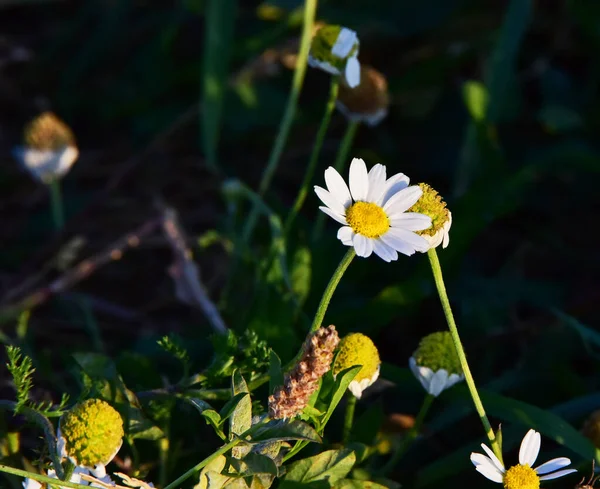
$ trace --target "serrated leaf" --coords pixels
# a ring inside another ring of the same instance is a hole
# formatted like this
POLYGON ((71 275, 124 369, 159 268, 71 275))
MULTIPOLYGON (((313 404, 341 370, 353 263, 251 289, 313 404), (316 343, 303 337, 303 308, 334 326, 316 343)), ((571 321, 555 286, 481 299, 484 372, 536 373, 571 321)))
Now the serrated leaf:
MULTIPOLYGON (((250 429, 252 425, 252 404, 248 387, 246 381, 237 369, 232 375, 232 397, 243 395, 238 401, 230 418, 230 429, 229 433, 230 441, 236 435, 241 435, 250 429)), ((250 450, 250 446, 237 446, 231 449, 233 458, 243 458, 250 450)))
POLYGON ((321 431, 322 431, 339 403, 343 397, 349 385, 362 367, 358 366, 351 367, 337 374, 333 389, 332 390, 333 393, 321 426, 321 431))
POLYGON ((269 441, 302 440, 318 443, 322 442, 321 438, 315 430, 306 423, 298 420, 294 420, 288 422, 280 420, 273 420, 263 425, 258 425, 249 432, 250 438, 249 443, 260 443, 269 441))
POLYGON ((290 465, 284 478, 285 481, 291 481, 308 483, 323 480, 327 481, 329 484, 333 484, 342 479, 350 472, 356 460, 356 456, 352 450, 343 449, 341 450, 331 450, 323 452, 315 456, 300 460, 290 465))

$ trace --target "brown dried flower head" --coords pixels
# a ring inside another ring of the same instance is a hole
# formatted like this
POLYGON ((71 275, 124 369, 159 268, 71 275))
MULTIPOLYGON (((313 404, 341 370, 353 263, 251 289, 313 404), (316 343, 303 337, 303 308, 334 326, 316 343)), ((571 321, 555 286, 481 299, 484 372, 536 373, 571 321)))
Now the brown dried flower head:
POLYGON ((335 351, 340 341, 334 325, 322 327, 313 334, 308 337, 303 346, 303 352, 302 356, 292 371, 284 377, 284 385, 277 388, 274 394, 269 397, 269 416, 274 419, 285 419, 292 418, 301 413, 308 403, 310 397, 318 387, 319 379, 330 370, 335 351))
POLYGON ((72 132, 68 126, 63 122, 52 112, 44 112, 28 123, 24 130, 24 139, 25 145, 32 149, 43 150, 59 150, 66 146, 75 146, 75 140, 72 132))
POLYGON ((345 84, 340 85, 338 96, 336 103, 337 108, 341 112, 351 121, 363 122, 372 126, 377 125, 387 115, 389 104, 389 97, 387 80, 384 75, 370 66, 366 65, 361 65, 361 74, 360 78, 361 82, 357 87, 351 88, 345 84))

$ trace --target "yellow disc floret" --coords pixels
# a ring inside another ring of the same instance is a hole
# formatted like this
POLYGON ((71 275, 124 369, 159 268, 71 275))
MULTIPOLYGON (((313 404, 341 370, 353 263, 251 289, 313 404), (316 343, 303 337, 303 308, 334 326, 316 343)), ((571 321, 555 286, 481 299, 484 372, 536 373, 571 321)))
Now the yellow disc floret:
POLYGON ((539 489, 540 485, 540 479, 536 472, 528 465, 516 465, 511 467, 510 467, 504 475, 503 482, 504 489, 539 489))
POLYGON ((450 333, 446 331, 433 333, 422 338, 417 349, 413 355, 416 361, 417 365, 427 367, 435 372, 441 369, 445 370, 450 374, 462 374, 462 369, 450 333))
POLYGON ((355 203, 346 210, 346 221, 355 233, 360 234, 368 238, 377 238, 386 233, 391 225, 388 217, 385 212, 381 207, 374 203, 364 202, 360 201, 355 203))
POLYGON ((326 25, 317 31, 311 42, 310 52, 311 56, 320 61, 327 62, 333 66, 341 70, 345 66, 347 59, 355 55, 359 47, 357 42, 353 47, 345 58, 341 58, 333 54, 332 50, 338 39, 342 30, 342 27, 338 25, 326 25))
POLYGON ((78 466, 93 467, 99 464, 107 464, 120 448, 124 434, 122 419, 118 412, 107 403, 99 399, 89 399, 76 406, 62 417, 60 423, 60 429, 61 435, 64 439, 67 456, 73 460, 78 466))
POLYGON ((428 216, 432 219, 432 225, 428 228, 421 231, 417 231, 417 234, 433 236, 442 229, 444 225, 450 218, 449 212, 444 201, 435 189, 424 183, 420 183, 419 186, 423 192, 419 200, 407 211, 424 214, 428 216))
POLYGON ((39 150, 59 150, 67 146, 74 146, 74 137, 72 132, 69 127, 54 114, 50 112, 45 112, 40 115, 27 124, 24 130, 24 140, 27 147, 39 150))
POLYGON ((371 379, 377 374, 381 362, 378 351, 376 347, 370 338, 360 333, 353 333, 346 336, 340 341, 339 350, 333 369, 333 374, 336 375, 342 371, 353 366, 362 365, 361 369, 353 380, 359 382, 365 379, 371 379))

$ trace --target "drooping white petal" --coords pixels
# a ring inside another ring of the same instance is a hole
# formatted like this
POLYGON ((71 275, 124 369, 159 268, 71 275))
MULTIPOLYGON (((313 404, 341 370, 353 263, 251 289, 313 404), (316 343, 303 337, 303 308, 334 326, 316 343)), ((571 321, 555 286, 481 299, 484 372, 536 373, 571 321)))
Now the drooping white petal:
POLYGON ((333 65, 326 61, 322 61, 316 58, 309 54, 308 59, 308 65, 314 68, 317 68, 322 70, 333 75, 340 75, 341 73, 339 69, 333 65))
POLYGON ((481 454, 477 453, 472 453, 470 458, 472 462, 475 466, 476 470, 493 482, 502 483, 503 477, 504 469, 500 470, 496 467, 493 461, 481 454))
POLYGON ((344 226, 338 230, 337 237, 344 245, 348 246, 352 246, 352 243, 354 235, 355 234, 351 227, 347 226, 344 226))
POLYGON ((379 164, 375 164, 368 173, 369 187, 367 198, 368 202, 375 202, 380 195, 383 191, 385 185, 386 179, 386 166, 379 164))
POLYGON ((402 173, 398 173, 389 178, 386 182, 383 193, 379 198, 377 202, 381 206, 385 205, 390 198, 398 192, 403 189, 408 187, 410 181, 408 177, 402 173))
POLYGON ((451 387, 455 384, 459 382, 464 380, 464 375, 459 375, 454 373, 449 376, 445 389, 446 388, 447 389, 451 387))
POLYGON ((444 231, 442 246, 444 249, 448 246, 449 242, 449 233, 452 222, 452 215, 450 211, 448 211, 448 221, 445 223, 443 227, 444 231))
POLYGON ((411 186, 399 191, 394 195, 384 204, 383 208, 387 215, 392 217, 399 213, 403 213, 418 201, 422 194, 421 188, 417 186, 411 186))
POLYGON ((394 217, 390 217, 390 223, 392 227, 399 227, 406 230, 411 231, 420 231, 426 229, 431 226, 431 218, 423 214, 411 212, 407 212, 405 213, 399 214, 394 217))
POLYGON ((385 236, 390 235, 402 241, 411 247, 418 251, 428 248, 428 244, 426 240, 420 236, 411 231, 407 231, 403 229, 391 227, 388 231, 385 236))
POLYGON ((577 470, 573 469, 566 469, 564 470, 558 471, 553 473, 541 476, 540 479, 541 481, 545 480, 549 480, 558 478, 572 473, 577 472, 577 470))
POLYGON ((496 469, 502 473, 506 472, 505 471, 504 465, 502 463, 497 457, 491 449, 484 444, 482 442, 481 446, 488 456, 491 462, 492 462, 496 469))
POLYGON ((567 466, 571 464, 570 459, 565 457, 559 457, 546 462, 538 467, 534 469, 536 473, 541 475, 549 473, 567 466))
POLYGON ((445 389, 447 383, 448 377, 448 373, 445 369, 441 369, 436 371, 431 379, 429 387, 429 393, 436 397, 445 389))
POLYGON ((354 56, 348 59, 346 63, 345 72, 345 78, 347 85, 351 88, 355 88, 359 86, 361 77, 360 64, 357 57, 354 56))
POLYGON ((364 201, 367 199, 368 191, 368 176, 365 161, 359 158, 354 158, 350 164, 349 177, 349 183, 350 191, 354 201, 364 201))
POLYGON ((353 244, 357 255, 361 257, 367 257, 371 255, 373 251, 373 243, 371 239, 364 236, 360 234, 355 234, 353 240, 353 244))
POLYGON ((532 429, 530 429, 524 437, 521 444, 519 452, 519 463, 522 465, 528 465, 532 467, 539 453, 541 442, 541 437, 539 433, 532 429))
POLYGON ((342 176, 332 167, 328 167, 325 171, 325 182, 330 193, 347 209, 352 203, 351 195, 347 185, 342 176))
POLYGON ((403 254, 409 256, 413 255, 416 251, 414 247, 407 243, 403 240, 395 236, 388 231, 387 233, 383 235, 379 238, 387 245, 398 252, 403 254))
POLYGON ((358 37, 356 32, 348 28, 342 27, 334 45, 332 46, 331 53, 335 56, 343 59, 347 57, 358 42, 358 37))
POLYGON ((326 214, 341 224, 346 225, 348 224, 344 216, 332 210, 325 206, 320 206, 319 209, 326 214))
POLYGON ((346 209, 344 205, 334 196, 329 192, 321 187, 315 185, 314 190, 321 201, 328 207, 338 214, 345 215, 346 209))
POLYGON ((397 252, 378 239, 374 239, 373 242, 374 252, 381 258, 386 262, 390 262, 398 258, 397 252), (393 257, 395 253, 395 258, 393 257))

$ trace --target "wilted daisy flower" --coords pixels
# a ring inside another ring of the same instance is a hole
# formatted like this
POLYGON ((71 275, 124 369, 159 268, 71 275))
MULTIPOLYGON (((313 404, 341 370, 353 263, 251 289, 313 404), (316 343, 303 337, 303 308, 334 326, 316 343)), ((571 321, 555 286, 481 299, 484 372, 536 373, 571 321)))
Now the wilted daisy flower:
POLYGON ((73 134, 69 127, 51 112, 45 112, 34 119, 27 125, 24 131, 24 144, 14 149, 14 155, 35 178, 46 184, 62 177, 67 173, 78 157, 78 151, 73 134))
POLYGON ((449 232, 452 222, 452 217, 451 212, 447 209, 446 204, 438 193, 430 186, 424 183, 420 183, 419 187, 423 190, 423 195, 408 211, 421 213, 429 216, 432 220, 432 226, 417 233, 428 241, 429 246, 425 251, 432 248, 435 248, 441 244, 444 249, 449 245, 449 232))
POLYGON ((356 32, 347 28, 336 25, 326 25, 317 31, 312 40, 308 60, 308 64, 312 67, 319 68, 333 75, 343 75, 345 83, 350 87, 355 87, 359 85, 360 81, 360 64, 358 60, 359 42, 356 32))
POLYGON ((110 463, 121 447, 124 434, 122 419, 118 412, 107 403, 99 399, 89 399, 74 407, 60 418, 58 432, 58 450, 62 457, 68 457, 75 466, 89 468, 92 474, 100 478, 106 475, 105 466, 110 463))
POLYGON ((410 369, 428 393, 436 397, 444 390, 451 387, 458 382, 464 380, 461 365, 449 332, 436 332, 422 338, 417 349, 409 360, 410 369))
POLYGON ((416 251, 425 251, 430 246, 426 240, 414 233, 431 227, 431 219, 427 215, 407 211, 420 197, 423 191, 417 186, 409 186, 409 178, 399 172, 386 180, 386 166, 377 163, 368 173, 363 159, 355 158, 351 162, 349 174, 349 189, 340 174, 331 166, 325 172, 326 190, 318 186, 313 188, 324 205, 318 208, 344 226, 339 229, 337 236, 345 246, 353 246, 358 256, 367 257, 374 252, 386 262, 398 259, 398 252, 410 256, 416 251))
POLYGON ((571 464, 570 458, 562 457, 553 459, 535 468, 531 468, 536 460, 540 450, 541 438, 539 433, 532 429, 527 432, 522 441, 519 452, 519 464, 506 469, 503 464, 496 456, 491 449, 484 444, 480 444, 488 456, 478 453, 471 453, 470 459, 475 466, 476 470, 492 481, 503 484, 505 489, 539 489, 540 481, 554 479, 575 472, 575 469, 558 470, 571 464))
POLYGON ((379 376, 381 363, 378 350, 370 338, 360 333, 353 333, 344 337, 340 342, 339 349, 333 369, 334 376, 344 370, 357 365, 363 366, 350 384, 349 389, 355 397, 360 399, 363 391, 374 383, 379 376))
POLYGON ((342 84, 339 89, 338 97, 336 100, 336 106, 341 113, 349 120, 353 122, 362 122, 372 126, 379 124, 386 116, 388 112, 389 98, 387 81, 384 75, 370 66, 362 65, 361 70, 360 83, 355 89, 342 84))
POLYGON ((326 327, 321 327, 313 334, 308 337, 303 346, 302 356, 291 372, 285 376, 284 385, 277 388, 274 394, 268 397, 269 416, 274 419, 285 419, 292 418, 301 413, 308 403, 310 397, 318 387, 320 378, 330 370, 335 350, 339 343, 339 338, 334 325, 326 327))

